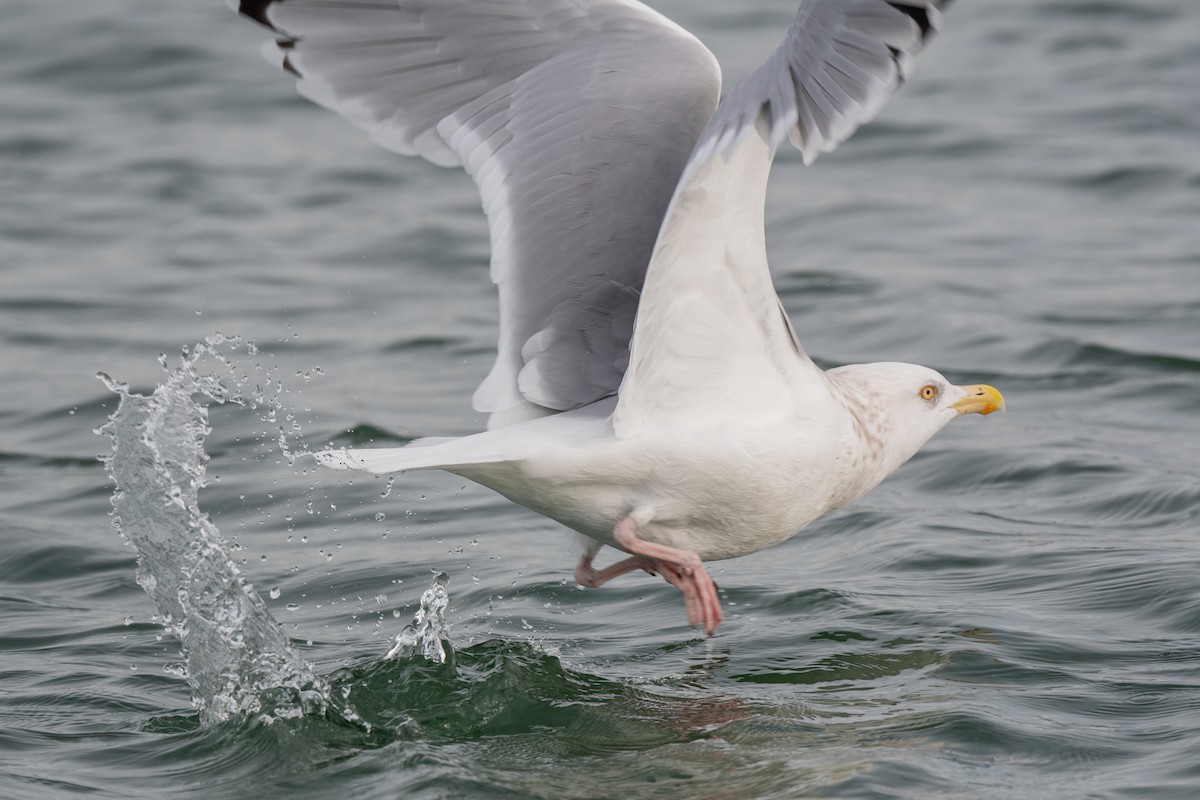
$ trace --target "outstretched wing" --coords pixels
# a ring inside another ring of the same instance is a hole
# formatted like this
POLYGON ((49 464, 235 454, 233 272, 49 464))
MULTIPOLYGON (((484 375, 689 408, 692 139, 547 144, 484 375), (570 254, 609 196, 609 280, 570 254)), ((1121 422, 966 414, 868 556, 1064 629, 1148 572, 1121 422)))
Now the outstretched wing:
POLYGON ((492 235, 492 276, 500 292, 500 331, 497 362, 474 396, 475 409, 492 413, 488 427, 585 405, 616 392, 625 370, 638 297, 659 227, 689 153, 716 105, 721 77, 714 58, 692 35, 633 0, 230 0, 231 7, 274 30, 279 37, 269 49, 283 67, 298 76, 300 92, 368 131, 374 140, 397 153, 421 156, 439 165, 463 165, 479 186, 492 235))
POLYGON ((775 293, 766 261, 763 212, 767 179, 774 152, 785 137, 791 139, 809 164, 819 153, 831 151, 862 123, 874 116, 906 76, 912 59, 939 25, 945 0, 804 0, 783 44, 723 101, 701 135, 674 196, 655 247, 637 317, 629 367, 621 388, 613 422, 619 437, 682 419, 693 425, 741 420, 767 423, 828 397, 823 373, 804 355, 775 293))

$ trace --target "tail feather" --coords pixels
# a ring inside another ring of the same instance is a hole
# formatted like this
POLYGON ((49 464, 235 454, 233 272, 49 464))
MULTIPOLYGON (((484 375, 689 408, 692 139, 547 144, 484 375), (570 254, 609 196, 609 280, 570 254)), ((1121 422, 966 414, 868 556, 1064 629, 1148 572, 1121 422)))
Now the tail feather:
POLYGON ((412 470, 443 469, 511 460, 514 454, 489 446, 478 435, 473 437, 430 437, 416 440, 405 447, 393 448, 336 449, 317 452, 312 454, 320 465, 339 470, 358 470, 381 474, 412 470))
POLYGON ((462 437, 431 437, 419 439, 402 448, 336 449, 313 453, 319 464, 330 468, 344 470, 352 469, 381 474, 411 470, 440 469, 455 471, 477 465, 519 461, 570 448, 591 446, 611 439, 612 431, 609 419, 617 399, 613 397, 588 406, 462 437))

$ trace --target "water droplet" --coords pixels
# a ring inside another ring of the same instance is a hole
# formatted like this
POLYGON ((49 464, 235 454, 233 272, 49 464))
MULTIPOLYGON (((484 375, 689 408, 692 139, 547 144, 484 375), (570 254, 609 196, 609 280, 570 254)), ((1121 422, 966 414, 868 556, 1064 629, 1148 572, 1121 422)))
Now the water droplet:
POLYGON ((298 611, 301 607, 297 604, 293 603, 288 603, 285 607, 287 611, 292 612, 298 611))
POLYGON ((386 518, 386 513, 382 512, 375 512, 374 519, 378 522, 383 522, 386 518))
MULTIPOLYGON (((189 640, 204 642, 205 659, 162 666, 167 674, 189 677, 201 703, 201 716, 208 722, 218 721, 258 700, 257 695, 276 686, 304 687, 300 698, 281 709, 288 716, 331 710, 352 721, 358 718, 322 680, 292 655, 293 646, 275 625, 261 624, 264 611, 237 606, 237 600, 254 589, 234 567, 251 550, 235 541, 227 545, 197 503, 197 489, 205 484, 208 456, 202 448, 209 432, 208 402, 250 404, 250 374, 267 375, 266 385, 271 392, 259 414, 273 408, 286 429, 299 430, 294 415, 281 398, 286 388, 271 374, 279 369, 257 363, 252 370, 239 368, 226 344, 238 341, 217 333, 192 347, 182 347, 183 363, 170 371, 165 353, 159 355, 159 364, 167 374, 150 398, 130 394, 127 386, 102 376, 109 389, 120 396, 119 408, 100 432, 113 438, 113 455, 105 459, 105 467, 119 485, 113 496, 114 522, 125 541, 145 556, 147 546, 160 558, 142 560, 138 581, 159 607, 153 620, 164 627, 154 638, 180 637, 187 655, 189 640), (201 688, 212 683, 211 669, 234 664, 236 683, 210 692, 201 688), (164 526, 145 525, 143 508, 163 511, 172 518, 164 526), (179 530, 181 537, 165 535, 149 542, 143 529, 179 530), (240 657, 247 652, 260 652, 274 657, 250 662, 240 657), (176 578, 187 575, 186 589, 178 593, 176 578), (149 470, 149 477, 166 476, 170 484, 146 478, 149 470), (204 553, 198 564, 193 556, 198 546, 204 553), (221 377, 207 372, 211 367, 221 371, 221 377), (200 674, 187 676, 188 667, 200 674)), ((269 428, 233 438, 238 442, 250 441, 259 457, 288 444, 269 428)), ((257 516, 271 521, 273 509, 265 508, 257 516)), ((267 592, 273 600, 282 596, 278 587, 267 592)), ((253 343, 237 347, 257 353, 253 343)), ((278 489, 266 498, 277 503, 278 489)), ((126 626, 134 622, 133 615, 123 618, 126 626)), ((209 474, 207 481, 215 482, 220 476, 209 474)), ((302 610, 295 602, 287 610, 302 610)), ((267 560, 262 549, 258 560, 267 560)))

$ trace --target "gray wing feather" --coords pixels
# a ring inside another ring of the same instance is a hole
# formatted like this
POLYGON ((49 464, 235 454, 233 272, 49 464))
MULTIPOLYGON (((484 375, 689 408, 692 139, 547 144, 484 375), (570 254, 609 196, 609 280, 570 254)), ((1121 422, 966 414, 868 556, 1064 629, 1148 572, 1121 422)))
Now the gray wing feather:
POLYGON ((541 414, 582 406, 617 392, 626 364, 638 298, 657 232, 688 156, 716 105, 720 81, 716 60, 692 35, 633 0, 232 0, 234 9, 272 28, 280 37, 270 48, 283 67, 298 76, 300 92, 368 131, 377 143, 403 155, 419 155, 439 165, 462 165, 478 184, 489 221, 493 251, 491 273, 500 290, 500 335, 497 362, 474 396, 475 408, 491 413, 490 427, 541 414))
POLYGON ((716 152, 724 156, 757 125, 763 125, 770 145, 776 148, 786 136, 800 150, 807 165, 821 153, 832 151, 862 124, 875 116, 909 73, 913 57, 941 26, 941 12, 951 0, 804 0, 784 41, 756 71, 732 90, 702 134, 688 167, 689 177, 716 152))

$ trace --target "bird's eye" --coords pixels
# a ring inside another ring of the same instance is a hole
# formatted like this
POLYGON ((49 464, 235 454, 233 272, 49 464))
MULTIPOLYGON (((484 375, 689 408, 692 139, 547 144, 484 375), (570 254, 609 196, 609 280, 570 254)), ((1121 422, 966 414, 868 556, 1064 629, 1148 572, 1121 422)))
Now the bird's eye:
POLYGON ((931 384, 922 387, 919 393, 921 398, 927 401, 932 401, 938 396, 938 388, 931 384))

